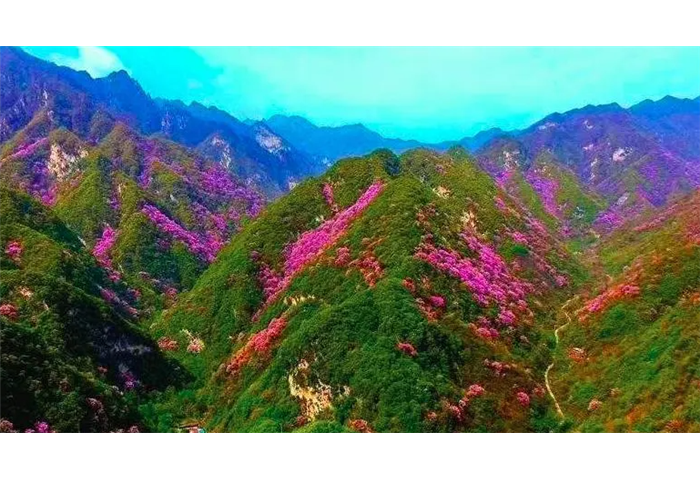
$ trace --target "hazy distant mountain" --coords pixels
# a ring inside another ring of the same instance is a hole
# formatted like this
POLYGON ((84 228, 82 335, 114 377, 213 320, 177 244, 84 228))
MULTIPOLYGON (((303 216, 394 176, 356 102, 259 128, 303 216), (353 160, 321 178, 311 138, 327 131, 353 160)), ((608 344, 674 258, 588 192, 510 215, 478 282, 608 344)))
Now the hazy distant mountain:
POLYGON ((648 100, 626 109, 615 103, 607 105, 591 106, 550 115, 517 134, 492 140, 476 152, 481 164, 495 175, 515 164, 526 172, 538 158, 544 157, 573 171, 582 183, 611 202, 610 218, 620 221, 648 207, 658 207, 679 196, 696 189, 700 183, 700 101, 665 97, 657 101, 648 100))
POLYGON ((319 127, 302 117, 292 116, 276 115, 264 121, 270 127, 284 137, 297 148, 319 159, 331 163, 340 158, 351 156, 363 155, 380 148, 386 148, 398 153, 423 145, 417 141, 385 138, 361 124, 348 125, 336 127, 319 127))
POLYGON ((465 137, 456 141, 447 141, 436 144, 426 144, 426 146, 442 151, 446 150, 453 146, 461 146, 472 152, 474 152, 493 139, 499 137, 517 135, 518 131, 505 131, 499 128, 492 128, 490 129, 481 131, 470 137, 465 137))
POLYGON ((99 142, 119 121, 143 135, 159 135, 188 147, 215 154, 233 173, 252 180, 270 195, 276 195, 288 190, 289 186, 308 176, 322 172, 321 166, 296 149, 275 133, 257 126, 247 125, 221 110, 195 103, 188 106, 180 101, 153 99, 124 71, 115 72, 104 78, 93 79, 86 73, 55 65, 31 56, 18 48, 2 47, 0 53, 2 89, 0 99, 3 108, 0 114, 0 143, 5 141, 27 126, 44 124, 48 130, 63 127, 89 142, 99 142))

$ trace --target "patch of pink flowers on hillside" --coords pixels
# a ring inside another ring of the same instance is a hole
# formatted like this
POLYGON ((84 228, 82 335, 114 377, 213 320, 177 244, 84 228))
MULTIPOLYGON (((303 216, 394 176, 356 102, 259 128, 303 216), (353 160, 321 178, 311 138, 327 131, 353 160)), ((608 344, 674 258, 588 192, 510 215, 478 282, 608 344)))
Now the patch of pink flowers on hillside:
POLYGON ((16 240, 11 240, 7 245, 4 251, 7 256, 15 263, 20 263, 22 252, 23 254, 23 247, 20 241, 16 240))
POLYGON ((534 170, 530 170, 526 175, 526 178, 530 184, 537 193, 541 200, 544 207, 545 211, 554 217, 559 218, 561 214, 556 198, 559 189, 559 185, 557 181, 547 177, 534 170))
POLYGON ((478 304, 484 307, 495 306, 499 307, 498 320, 503 325, 514 325, 519 315, 530 314, 525 295, 531 290, 531 285, 511 274, 505 262, 492 247, 484 242, 473 232, 465 230, 460 236, 471 250, 475 253, 475 257, 471 258, 464 257, 456 251, 435 246, 429 242, 421 242, 415 255, 418 259, 425 261, 441 271, 460 280, 469 290, 478 304))
POLYGON ((272 320, 266 328, 253 335, 244 346, 235 353, 233 357, 226 366, 226 373, 233 375, 237 373, 252 360, 255 354, 267 354, 271 349, 273 345, 281 336, 287 325, 287 320, 283 316, 272 320))
POLYGON ((339 208, 335 201, 334 197, 334 193, 333 189, 332 184, 326 182, 323 186, 322 191, 324 198, 326 202, 334 213, 337 213, 339 210, 339 208))
MULTIPOLYGON (((323 223, 315 229, 303 233, 296 241, 285 248, 284 255, 285 259, 283 273, 279 274, 266 265, 263 266, 259 277, 263 286, 266 298, 268 304, 275 300, 278 294, 286 289, 294 276, 304 268, 319 258, 323 253, 343 236, 353 221, 374 201, 384 188, 384 184, 380 182, 375 182, 366 190, 354 204, 323 223)), ((372 281, 377 276, 373 258, 364 261, 363 268, 367 268, 369 277, 368 281, 372 281)))
POLYGON ((381 182, 375 182, 362 194, 355 204, 342 211, 334 218, 326 221, 316 229, 303 233, 296 242, 287 247, 286 251, 285 272, 288 275, 296 273, 309 263, 318 258, 323 251, 338 240, 341 236, 345 234, 351 222, 361 214, 383 190, 384 186, 381 182))
POLYGON ((217 253, 224 245, 220 239, 213 235, 202 235, 191 232, 187 230, 164 214, 157 207, 150 205, 144 205, 141 210, 156 226, 161 231, 184 243, 191 252, 208 262, 212 262, 215 258, 217 253))
POLYGON ((583 309, 585 314, 591 314, 603 311, 612 303, 620 299, 626 298, 630 298, 638 296, 640 292, 639 286, 632 284, 627 284, 623 283, 610 287, 593 299, 586 303, 583 309))
POLYGON ((260 194, 251 188, 236 183, 228 172, 218 164, 210 165, 202 174, 201 179, 201 186, 203 191, 211 195, 230 201, 242 203, 246 205, 246 214, 251 217, 256 217, 260 212, 264 205, 264 199, 260 194))
POLYGON ((100 237, 92 250, 92 254, 100 265, 101 267, 111 269, 112 267, 112 260, 109 255, 110 249, 111 251, 117 241, 117 231, 108 225, 107 225, 102 233, 102 236, 100 237))

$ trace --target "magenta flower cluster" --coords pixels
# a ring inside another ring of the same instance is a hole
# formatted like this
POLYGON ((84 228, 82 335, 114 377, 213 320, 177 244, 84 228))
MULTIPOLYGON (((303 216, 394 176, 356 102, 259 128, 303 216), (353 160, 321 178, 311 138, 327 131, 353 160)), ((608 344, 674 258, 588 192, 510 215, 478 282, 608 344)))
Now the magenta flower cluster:
POLYGON ((499 211, 503 213, 507 213, 508 211, 508 206, 507 206, 502 198, 498 196, 494 197, 494 203, 496 207, 499 211))
POLYGON ((55 433, 47 422, 41 421, 43 422, 39 422, 35 423, 34 428, 27 429, 26 428, 25 433, 55 433))
POLYGON ((16 150, 12 156, 15 158, 26 158, 33 155, 38 149, 44 146, 48 143, 48 139, 44 137, 37 140, 31 143, 22 146, 16 150))
POLYGON ((516 322, 517 314, 529 314, 529 309, 526 300, 526 295, 532 288, 530 284, 512 275, 503 259, 488 245, 482 241, 473 233, 466 231, 460 235, 469 248, 477 255, 473 258, 465 258, 456 251, 436 247, 430 243, 422 243, 415 254, 416 258, 426 261, 437 269, 460 280, 469 289, 477 303, 484 307, 495 306, 499 307, 498 320, 502 325, 510 325, 516 322))
POLYGON ((125 370, 120 375, 123 382, 124 388, 126 390, 134 390, 138 386, 139 382, 136 378, 134 374, 127 370, 125 370))
POLYGON ((516 393, 516 398, 520 405, 524 407, 528 407, 530 404, 530 396, 525 392, 520 392, 516 393))
POLYGON ((554 217, 559 218, 561 214, 556 198, 559 189, 559 185, 557 181, 553 179, 545 177, 535 170, 531 170, 526 174, 526 178, 530 184, 537 193, 542 201, 545 211, 554 217))
POLYGON ((23 251, 23 247, 20 241, 16 240, 11 240, 6 246, 5 253, 13 262, 18 263, 20 262, 23 251))
POLYGON ((195 201, 192 205, 192 210, 197 221, 197 223, 206 229, 206 235, 210 238, 224 239, 229 237, 229 225, 227 219, 227 215, 219 213, 213 213, 203 205, 195 201))
POLYGON ((154 206, 150 205, 145 205, 141 210, 157 227, 161 231, 184 243, 191 252, 209 262, 214 260, 218 252, 223 246, 223 242, 215 236, 205 235, 198 235, 187 230, 171 219, 154 206))
POLYGON ((109 256, 109 252, 116 242, 117 232, 110 225, 106 225, 100 237, 97 241, 92 251, 94 257, 101 266, 108 268, 112 268, 112 262, 109 256))
POLYGON ((624 219, 618 214, 615 208, 609 208, 598 215, 594 222, 594 226, 599 229, 603 231, 609 231, 614 229, 618 227, 624 223, 624 219))
POLYGON ((237 185, 229 173, 224 168, 217 164, 211 166, 201 174, 201 190, 209 194, 229 200, 244 203, 246 206, 246 214, 252 217, 256 217, 260 212, 264 205, 264 198, 257 192, 251 188, 241 185, 237 185))
POLYGON ((285 274, 289 276, 294 274, 300 270, 306 265, 316 259, 325 249, 333 244, 345 233, 351 222, 361 214, 383 190, 384 186, 381 182, 375 182, 362 194, 355 204, 342 211, 332 219, 326 221, 316 229, 303 233, 296 242, 287 247, 285 253, 285 274))
POLYGON ((495 177, 495 181, 498 186, 505 191, 508 184, 512 178, 514 173, 514 168, 506 168, 498 173, 495 177))
MULTIPOLYGON (((373 201, 383 190, 384 184, 380 182, 375 182, 367 189, 353 205, 342 211, 313 230, 305 232, 299 237, 297 241, 284 248, 285 259, 283 276, 278 274, 264 264, 259 277, 264 289, 266 300, 265 304, 268 305, 276 299, 278 294, 288 287, 293 277, 305 267, 320 257, 322 253, 344 235, 351 224, 373 201)), ((258 253, 253 251, 254 260, 258 259, 258 253)), ((260 310, 254 317, 255 320, 261 312, 260 310)))
POLYGON ((329 183, 324 183, 322 190, 323 195, 326 202, 335 214, 339 209, 338 205, 335 203, 334 196, 333 186, 329 183))
POLYGON ((35 162, 31 168, 31 183, 27 189, 30 194, 47 206, 53 206, 56 202, 58 190, 54 180, 51 176, 45 162, 35 162))

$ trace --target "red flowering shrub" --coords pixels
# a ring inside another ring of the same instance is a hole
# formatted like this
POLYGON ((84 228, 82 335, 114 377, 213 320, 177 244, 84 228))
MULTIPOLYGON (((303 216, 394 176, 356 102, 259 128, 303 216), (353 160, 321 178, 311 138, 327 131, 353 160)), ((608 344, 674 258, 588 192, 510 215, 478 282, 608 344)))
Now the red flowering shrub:
POLYGON ((358 268, 368 286, 373 287, 376 283, 383 273, 383 269, 378 260, 371 251, 366 251, 361 254, 360 258, 350 262, 350 266, 358 268))
POLYGON ((12 304, 7 303, 0 305, 0 315, 4 316, 11 320, 17 320, 19 316, 19 312, 16 306, 12 304))
POLYGON ((435 322, 438 320, 439 312, 435 310, 433 306, 421 298, 417 298, 416 303, 417 307, 426 318, 430 322, 435 322))
POLYGON ((583 309, 585 315, 603 311, 612 303, 617 300, 624 298, 636 297, 640 292, 640 288, 636 285, 626 284, 620 284, 611 287, 590 301, 586 303, 583 309))
POLYGON ((493 372, 496 376, 501 377, 505 376, 507 372, 509 372, 512 368, 510 364, 504 362, 496 361, 492 361, 486 358, 483 363, 488 368, 493 372))
POLYGON ((201 353, 204 349, 205 345, 203 340, 193 335, 189 330, 183 329, 182 332, 187 336, 189 343, 188 342, 187 352, 197 354, 201 353))
POLYGON ((468 388, 466 396, 470 398, 472 398, 480 396, 484 394, 485 393, 485 389, 481 385, 477 384, 473 384, 468 388))
POLYGON ((516 394, 516 398, 519 403, 523 406, 526 407, 530 405, 530 396, 526 393, 521 391, 516 394))
POLYGON ((534 387, 532 391, 532 395, 539 398, 543 398, 545 396, 546 390, 539 384, 534 387))
POLYGON ((402 352, 412 357, 415 357, 418 353, 414 346, 412 344, 408 343, 399 342, 398 344, 397 342, 397 348, 402 352))
POLYGON ((195 338, 190 339, 189 344, 188 342, 187 352, 191 353, 198 354, 202 352, 204 348, 204 342, 200 339, 195 337, 195 338))
POLYGON ((568 357, 572 360, 577 363, 581 363, 587 361, 587 355, 585 350, 581 348, 575 347, 568 350, 568 357))
POLYGON ((350 428, 355 431, 361 433, 372 433, 373 431, 367 421, 360 419, 350 420, 349 424, 350 428))
POLYGON ((588 407, 588 411, 591 412, 596 410, 602 406, 602 402, 600 400, 596 399, 592 399, 589 403, 588 407))
POLYGON ((462 414, 462 410, 459 406, 450 404, 448 404, 447 409, 448 413, 458 421, 462 421, 463 417, 462 414))
POLYGON ((445 306, 445 301, 443 297, 439 296, 430 296, 429 300, 432 305, 436 308, 444 308, 445 306))
POLYGON ((235 353, 233 357, 226 366, 226 372, 230 374, 235 374, 250 361, 255 353, 265 354, 269 352, 273 344, 281 335, 287 324, 287 320, 283 317, 273 319, 267 327, 253 335, 243 347, 235 353))
POLYGON ((179 345, 177 341, 168 337, 161 337, 157 342, 159 348, 163 351, 174 351, 178 349, 179 345))
POLYGON ((350 251, 349 247, 341 247, 336 250, 336 258, 334 262, 335 266, 341 267, 345 267, 350 263, 351 259, 350 251))

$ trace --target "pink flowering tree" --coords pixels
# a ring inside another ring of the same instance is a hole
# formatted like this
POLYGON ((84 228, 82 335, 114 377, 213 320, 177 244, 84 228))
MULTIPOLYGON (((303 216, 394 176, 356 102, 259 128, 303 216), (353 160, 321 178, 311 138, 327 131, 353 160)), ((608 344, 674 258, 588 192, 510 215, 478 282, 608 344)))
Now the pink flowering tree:
POLYGON ((13 321, 17 320, 19 317, 19 311, 15 305, 8 303, 0 305, 0 315, 1 315, 13 321))
POLYGON ((11 240, 6 246, 5 250, 5 254, 15 263, 20 263, 21 258, 23 251, 23 246, 19 240, 11 240))

